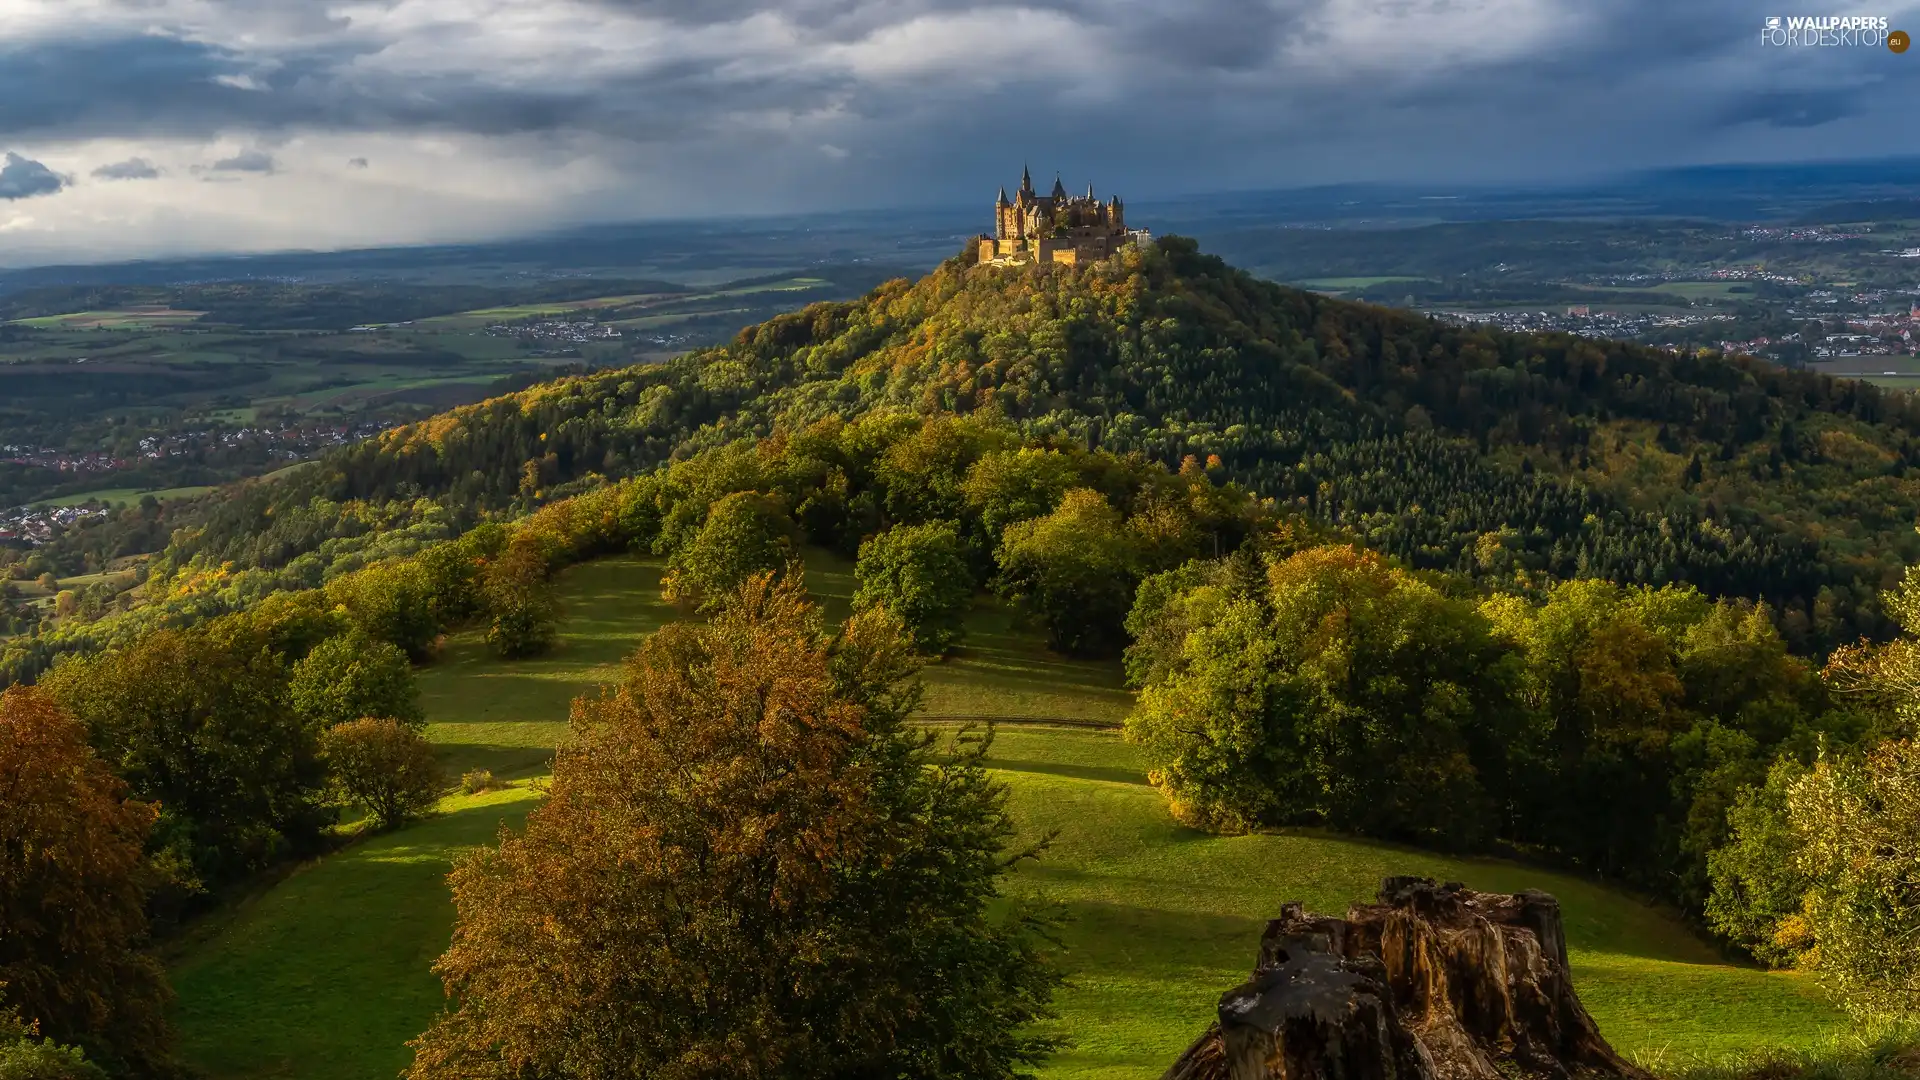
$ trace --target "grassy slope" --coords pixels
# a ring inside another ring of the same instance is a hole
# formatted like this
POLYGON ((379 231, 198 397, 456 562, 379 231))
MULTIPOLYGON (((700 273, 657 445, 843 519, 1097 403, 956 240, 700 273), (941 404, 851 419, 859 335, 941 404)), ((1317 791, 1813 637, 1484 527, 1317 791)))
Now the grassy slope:
MULTIPOLYGON (((1366 897, 1387 873, 1423 873, 1496 889, 1543 887, 1563 899, 1581 994, 1615 1044, 1642 1055, 1679 1061, 1769 1043, 1806 1044, 1838 1022, 1802 979, 1725 966, 1672 921, 1617 894, 1567 877, 1492 861, 1464 860, 1310 833, 1221 838, 1182 829, 1168 819, 1132 748, 1108 732, 1023 724, 1001 730, 993 761, 1013 787, 1013 808, 1030 836, 1059 830, 1045 859, 1021 869, 1013 890, 1061 903, 1073 917, 1064 934, 1072 983, 1061 999, 1061 1025, 1076 1042, 1045 1071, 1056 1077, 1155 1077, 1206 1021, 1217 995, 1243 978, 1264 922, 1289 898, 1329 912, 1366 897)), ((208 930, 174 969, 184 1051, 214 1079, 275 1076, 346 1080, 392 1075, 409 1060, 403 1042, 430 1021, 441 997, 427 966, 445 943, 452 916, 441 878, 458 848, 488 840, 501 821, 517 823, 532 803, 525 788, 474 799, 448 799, 443 816, 361 845, 306 869, 208 930)), ((494 661, 469 637, 458 638, 421 680, 434 738, 455 768, 483 766, 520 778, 543 773, 572 697, 612 677, 638 637, 674 615, 657 598, 658 565, 638 559, 611 559, 570 570, 564 578, 565 635, 553 655, 516 664, 494 661)), ((976 612, 974 650, 927 672, 929 713, 1116 720, 1126 709, 1115 666, 1048 659, 995 609, 976 612)), ((832 616, 844 613, 851 582, 845 564, 816 559, 810 579, 832 616)))

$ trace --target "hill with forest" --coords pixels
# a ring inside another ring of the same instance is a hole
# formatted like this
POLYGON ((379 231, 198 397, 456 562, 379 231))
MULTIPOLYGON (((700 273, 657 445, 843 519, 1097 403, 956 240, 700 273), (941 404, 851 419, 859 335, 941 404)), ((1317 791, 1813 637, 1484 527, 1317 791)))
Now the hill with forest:
POLYGON ((288 481, 246 487, 185 519, 165 562, 281 570, 340 538, 438 516, 461 521, 530 507, 596 478, 631 474, 733 439, 881 409, 990 414, 1029 432, 1176 464, 1186 458, 1410 564, 1535 588, 1582 576, 1632 583, 1690 582, 1709 594, 1765 600, 1794 647, 1812 652, 1892 630, 1874 599, 1920 551, 1914 532, 1920 405, 1907 395, 1741 356, 1673 352, 1617 342, 1457 327, 1413 314, 1332 299, 1252 278, 1175 237, 1096 265, 1018 270, 978 267, 963 253, 918 282, 892 281, 854 302, 817 304, 744 330, 731 342, 664 363, 585 374, 457 410, 345 449, 288 481))
MULTIPOLYGON (((146 557, 121 611, 71 609, 51 630, 0 648, 0 774, 31 800, 0 829, 82 820, 112 852, 110 889, 69 881, 84 866, 61 859, 23 867, 1 885, 56 927, 31 957, 57 956, 74 927, 106 929, 82 972, 112 1015, 72 1006, 72 979, 26 984, 0 969, 35 1036, 0 1025, 0 1052, 34 1037, 108 1060, 116 1076, 171 1062, 164 982, 148 932, 164 937, 229 917, 258 947, 177 967, 188 1031, 235 1030, 225 1009, 295 999, 326 956, 273 928, 348 909, 380 933, 356 965, 396 976, 368 1001, 432 1003, 414 978, 447 939, 436 871, 407 884, 358 876, 351 839, 432 817, 459 768, 465 798, 547 774, 524 828, 461 858, 451 878, 455 941, 436 966, 451 1008, 412 1049, 419 1080, 489 1074, 510 1012, 552 1071, 634 1071, 625 1038, 663 1018, 690 1026, 647 1054, 718 1053, 763 1016, 818 1068, 716 1075, 919 1075, 900 1056, 985 1046, 990 1065, 956 1075, 1009 1076, 1063 1048, 1045 1021, 1136 1042, 1126 1053, 1143 1076, 1176 1048, 1083 1018, 1112 1014, 1060 983, 1046 914, 1014 898, 1025 837, 1084 832, 1086 863, 1062 840, 1062 877, 1128 860, 1216 894, 1229 879, 1258 899, 1195 901, 1188 938, 1167 937, 1173 889, 1092 888, 1089 940, 1222 942, 1278 885, 1349 899, 1361 883, 1296 874, 1304 857, 1346 870, 1500 855, 1628 887, 1777 966, 1814 964, 1823 987, 1851 1014, 1913 1019, 1899 988, 1920 968, 1913 866, 1920 575, 1913 557, 1911 455, 1918 414, 1910 398, 1748 359, 1451 326, 1266 284, 1174 239, 1105 261, 1037 270, 977 266, 964 256, 848 303, 816 304, 660 365, 578 374, 400 427, 302 467, 180 503, 153 503, 61 536, 49 556, 146 557), (1009 768, 968 725, 977 720, 1059 728, 1009 768), (1019 817, 1015 771, 1103 785, 1041 799, 1058 820, 1019 817), (860 1012, 868 1001, 939 1002, 899 1033, 860 1012), (317 858, 332 874, 296 874, 249 920, 236 899, 317 858), (663 957, 620 967, 606 1000, 580 1011, 611 956, 663 957), (826 1011, 767 1001, 768 988, 804 985, 826 1011), (571 696, 542 656, 603 688, 571 696), (739 996, 715 1010, 710 988, 737 979, 739 996), (588 1018, 557 1036, 541 1017, 588 1018)), ((1813 1035, 1830 1016, 1788 980, 1749 980, 1699 950, 1610 937, 1639 959, 1700 965, 1732 1018, 1813 1035)), ((1676 968, 1586 959, 1599 1003, 1641 1035, 1659 1034, 1676 968)), ((1146 972, 1152 993, 1182 996, 1212 975, 1146 972)), ((243 1061, 218 1075, 257 1075, 276 1061, 243 1061)))

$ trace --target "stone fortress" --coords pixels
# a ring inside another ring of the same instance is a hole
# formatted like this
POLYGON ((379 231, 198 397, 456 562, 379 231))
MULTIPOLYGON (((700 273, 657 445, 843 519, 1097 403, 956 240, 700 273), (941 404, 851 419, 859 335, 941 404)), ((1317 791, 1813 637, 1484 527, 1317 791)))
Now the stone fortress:
POLYGON ((1076 264, 1108 257, 1136 238, 1125 226, 1123 202, 1116 195, 1103 203, 1095 197, 1091 184, 1084 196, 1069 196, 1058 177, 1049 196, 1035 193, 1029 171, 1023 169, 1020 187, 1011 201, 1002 187, 995 205, 996 234, 979 239, 979 261, 983 264, 1006 265, 1059 263, 1076 264))

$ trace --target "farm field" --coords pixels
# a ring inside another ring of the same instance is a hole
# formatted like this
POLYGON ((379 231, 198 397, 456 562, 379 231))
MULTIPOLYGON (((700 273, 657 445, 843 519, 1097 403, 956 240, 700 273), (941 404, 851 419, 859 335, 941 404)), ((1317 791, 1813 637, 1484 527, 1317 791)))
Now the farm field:
POLYGON ((210 486, 202 485, 157 489, 123 488, 98 489, 45 500, 45 506, 75 506, 94 501, 109 505, 125 505, 136 502, 148 494, 161 501, 176 498, 184 498, 205 493, 215 489, 210 486))
POLYGON ((15 320, 18 325, 40 328, 118 330, 143 330, 160 329, 194 322, 207 314, 203 311, 176 310, 165 306, 131 308, 122 310, 92 311, 15 320))
POLYGON ((1421 276, 1387 275, 1385 276, 1362 276, 1318 278, 1292 282, 1296 286, 1312 290, 1338 293, 1369 288, 1375 286, 1388 283, 1428 280, 1421 276))
POLYGON ((701 317, 746 313, 771 304, 783 309, 796 303, 789 294, 830 291, 833 283, 819 277, 795 277, 740 285, 705 288, 690 287, 682 291, 613 295, 578 300, 477 309, 419 320, 411 326, 421 330, 470 330, 494 324, 531 319, 560 319, 578 315, 619 327, 664 326, 701 317), (766 297, 754 307, 737 306, 740 297, 766 297))
POLYGON ((1884 388, 1901 389, 1920 389, 1920 358, 1908 356, 1876 355, 1861 355, 1818 360, 1808 364, 1813 369, 1832 376, 1856 378, 1884 388))
MULTIPOLYGON (((1053 658, 1003 613, 985 605, 974 614, 969 648, 927 672, 929 714, 1006 717, 991 754, 1027 840, 1058 830, 1044 857, 1017 872, 1010 891, 1060 908, 1070 919, 1062 934, 1070 983, 1061 996, 1059 1026, 1075 1043, 1042 1070, 1046 1077, 1156 1077, 1206 1023, 1218 994, 1244 978, 1264 922, 1291 898, 1330 912, 1367 898, 1386 874, 1418 873, 1492 889, 1544 888, 1562 898, 1579 991, 1614 1044, 1650 1063, 1678 1064, 1773 1044, 1808 1045, 1834 1029, 1840 1019, 1803 977, 1731 966, 1664 914, 1596 884, 1507 862, 1459 858, 1306 831, 1219 838, 1180 827, 1169 818, 1134 749, 1112 732, 1036 722, 1036 716, 1115 721, 1127 708, 1117 666, 1053 658)), ((545 773, 573 697, 612 679, 639 637, 677 616, 658 596, 659 561, 626 556, 575 567, 562 576, 563 637, 552 655, 519 663, 494 660, 472 633, 459 635, 420 677, 431 737, 452 769, 487 767, 521 785, 510 791, 444 800, 440 816, 321 859, 198 933, 177 952, 173 966, 184 1052, 214 1080, 269 1076, 335 1080, 394 1074, 409 1060, 404 1041, 431 1021, 441 997, 428 965, 446 943, 453 915, 442 878, 457 852, 519 822, 534 803, 528 783, 545 773)), ((846 563, 815 554, 808 580, 830 618, 844 614, 852 584, 846 563)))
POLYGON ((260 445, 237 454, 223 452, 204 437, 243 428, 297 433, 276 451, 307 456, 350 435, 399 424, 552 376, 560 369, 649 363, 730 338, 738 329, 815 300, 847 299, 889 276, 878 267, 836 267, 691 282, 614 279, 481 289, 398 285, 341 288, 296 286, 257 289, 220 284, 65 294, 0 303, 0 447, 26 448, 29 468, 0 478, 0 509, 55 499, 78 502, 99 491, 122 497, 146 490, 240 478, 271 466, 260 445), (140 444, 146 438, 200 440, 188 451, 156 456, 140 444), (538 325, 553 321, 598 323, 605 331, 538 325), (110 466, 92 459, 106 451, 110 466))

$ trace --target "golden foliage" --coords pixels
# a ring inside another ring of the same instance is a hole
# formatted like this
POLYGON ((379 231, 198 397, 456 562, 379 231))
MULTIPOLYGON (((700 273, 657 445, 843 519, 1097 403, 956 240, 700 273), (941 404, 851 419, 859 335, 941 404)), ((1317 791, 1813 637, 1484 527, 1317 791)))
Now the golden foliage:
POLYGON ((15 1009, 51 1039, 94 1047, 129 1062, 150 1065, 164 1059, 168 1038, 164 1015, 167 992, 159 964, 138 949, 146 934, 143 844, 157 815, 154 807, 126 799, 126 787, 89 748, 83 727, 40 690, 16 686, 0 692, 0 1007, 15 1009))

